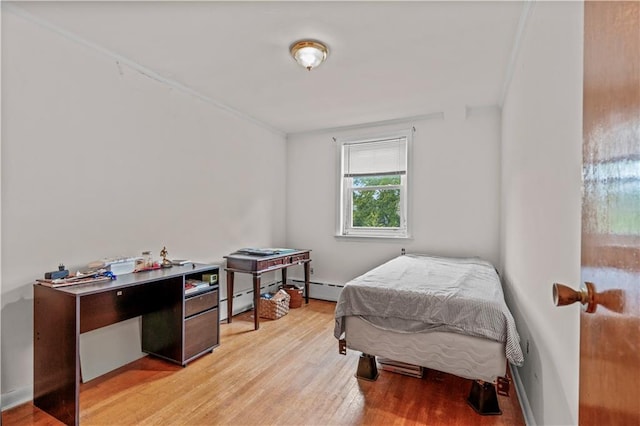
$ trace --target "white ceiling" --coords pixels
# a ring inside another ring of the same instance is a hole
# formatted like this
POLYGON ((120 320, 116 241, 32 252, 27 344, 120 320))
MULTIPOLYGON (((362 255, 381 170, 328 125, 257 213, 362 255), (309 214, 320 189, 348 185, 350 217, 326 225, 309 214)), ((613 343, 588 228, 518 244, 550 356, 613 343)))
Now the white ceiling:
POLYGON ((32 20, 120 60, 124 64, 144 72, 156 74, 157 79, 283 133, 293 133, 348 126, 433 114, 451 107, 479 107, 500 105, 525 3, 504 1, 438 2, 269 2, 55 2, 14 2, 32 20), (326 43, 330 51, 327 61, 310 73, 295 63, 288 51, 290 44, 302 38, 318 39, 326 43))

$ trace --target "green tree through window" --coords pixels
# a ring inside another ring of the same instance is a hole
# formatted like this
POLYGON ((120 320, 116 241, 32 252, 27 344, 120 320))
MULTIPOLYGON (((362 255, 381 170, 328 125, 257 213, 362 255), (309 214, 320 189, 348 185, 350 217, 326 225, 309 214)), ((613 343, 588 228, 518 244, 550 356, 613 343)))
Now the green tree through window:
POLYGON ((387 228, 392 227, 396 228, 400 226, 400 190, 397 188, 383 188, 386 186, 395 186, 400 185, 401 178, 398 174, 393 176, 382 176, 358 177, 353 179, 353 227, 382 227, 387 228))
POLYGON ((402 130, 374 136, 341 139, 337 145, 340 162, 340 184, 337 221, 337 235, 349 237, 398 238, 407 238, 409 234, 407 208, 410 143, 412 138, 412 130, 402 130))

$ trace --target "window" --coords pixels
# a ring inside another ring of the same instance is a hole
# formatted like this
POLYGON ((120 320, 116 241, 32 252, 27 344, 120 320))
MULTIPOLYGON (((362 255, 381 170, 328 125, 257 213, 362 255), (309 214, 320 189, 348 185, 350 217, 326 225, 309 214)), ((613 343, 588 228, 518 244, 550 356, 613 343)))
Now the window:
POLYGON ((341 140, 338 145, 340 160, 340 186, 339 235, 346 236, 375 237, 386 237, 395 238, 408 236, 407 211, 408 160, 411 132, 408 131, 376 138, 341 140))

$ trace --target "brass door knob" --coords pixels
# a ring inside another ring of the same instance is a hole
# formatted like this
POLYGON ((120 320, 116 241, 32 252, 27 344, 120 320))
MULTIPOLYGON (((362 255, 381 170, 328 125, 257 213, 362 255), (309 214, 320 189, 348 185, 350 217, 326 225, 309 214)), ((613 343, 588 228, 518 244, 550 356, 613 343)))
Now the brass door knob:
POLYGON ((589 282, 585 282, 583 287, 579 290, 575 290, 563 284, 558 283, 554 283, 552 288, 553 294, 553 299, 555 306, 564 306, 572 304, 576 302, 580 302, 587 313, 591 313, 595 312, 597 304, 595 297, 596 292, 593 284, 589 282))

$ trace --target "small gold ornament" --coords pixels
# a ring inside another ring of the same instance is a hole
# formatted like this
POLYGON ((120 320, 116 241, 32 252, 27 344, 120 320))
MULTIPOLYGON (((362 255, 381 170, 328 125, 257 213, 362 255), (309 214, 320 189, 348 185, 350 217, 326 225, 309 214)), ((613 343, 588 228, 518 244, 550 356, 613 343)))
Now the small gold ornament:
POLYGON ((161 266, 164 268, 169 268, 173 266, 171 261, 167 259, 168 252, 166 248, 166 246, 164 246, 160 253, 160 255, 162 258, 161 266))

